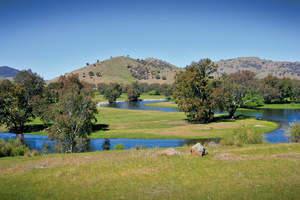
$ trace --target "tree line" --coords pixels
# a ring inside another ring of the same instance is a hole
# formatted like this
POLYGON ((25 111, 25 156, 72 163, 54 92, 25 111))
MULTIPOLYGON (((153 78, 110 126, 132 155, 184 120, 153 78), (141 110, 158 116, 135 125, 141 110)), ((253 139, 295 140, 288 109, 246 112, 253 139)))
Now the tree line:
POLYGON ((90 86, 79 80, 79 75, 61 76, 57 82, 46 85, 44 80, 38 74, 34 73, 30 70, 25 70, 20 72, 12 81, 6 79, 0 82, 0 125, 6 126, 10 132, 16 133, 16 138, 20 135, 23 139, 23 134, 27 128, 26 124, 30 122, 38 116, 49 128, 49 132, 48 136, 50 140, 55 141, 53 148, 58 152, 78 152, 86 141, 88 136, 91 134, 93 125, 97 120, 95 116, 98 112, 94 98, 94 92, 90 86))
POLYGON ((99 83, 97 86, 97 91, 106 99, 111 103, 115 102, 117 98, 119 98, 123 93, 127 93, 128 101, 137 101, 140 96, 140 94, 145 93, 147 93, 151 95, 161 95, 159 94, 165 95, 168 100, 173 94, 173 85, 172 85, 165 83, 164 84, 154 83, 151 84, 145 83, 134 82, 130 84, 108 83, 99 83))
POLYGON ((217 72, 218 66, 213 63, 210 59, 202 59, 198 62, 192 62, 191 65, 185 67, 184 71, 177 72, 175 76, 174 91, 173 97, 178 104, 180 109, 184 111, 189 121, 199 123, 207 123, 211 122, 216 111, 227 111, 229 118, 233 119, 235 113, 238 108, 245 107, 251 108, 268 103, 300 102, 300 80, 293 80, 285 77, 281 79, 274 76, 270 75, 262 79, 258 79, 255 73, 248 70, 241 71, 230 74, 223 73, 220 77, 215 77, 212 75, 217 72))

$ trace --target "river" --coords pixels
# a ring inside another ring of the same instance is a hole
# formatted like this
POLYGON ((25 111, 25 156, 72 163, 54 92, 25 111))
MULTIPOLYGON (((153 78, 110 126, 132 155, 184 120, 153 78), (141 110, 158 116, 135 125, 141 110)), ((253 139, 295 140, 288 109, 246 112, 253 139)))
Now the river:
MULTIPOLYGON (((280 124, 279 128, 269 133, 265 133, 266 137, 265 140, 272 143, 283 142, 288 142, 286 136, 285 137, 286 130, 289 124, 290 123, 300 119, 300 110, 276 109, 255 109, 251 110, 247 110, 239 111, 235 114, 239 114, 251 116, 255 116, 262 119, 276 122, 280 124)), ((149 148, 158 147, 162 148, 165 147, 176 147, 195 143, 198 141, 202 143, 211 141, 218 142, 220 139, 201 139, 193 140, 185 139, 187 140, 173 139, 110 139, 111 147, 115 145, 121 143, 125 145, 125 149, 129 149, 134 148, 137 146, 149 148)), ((178 112, 178 109, 174 108, 154 107, 146 106, 143 104, 149 103, 162 102, 159 100, 154 101, 125 102, 121 102, 110 104, 103 104, 100 106, 125 109, 142 110, 154 110, 168 112, 178 112)), ((47 139, 47 136, 35 135, 26 135, 25 133, 24 138, 29 147, 41 150, 42 145, 44 139, 47 139)), ((89 151, 101 151, 104 139, 91 139, 89 151)), ((0 133, 0 138, 7 139, 11 137, 14 138, 16 134, 10 133, 0 133)))

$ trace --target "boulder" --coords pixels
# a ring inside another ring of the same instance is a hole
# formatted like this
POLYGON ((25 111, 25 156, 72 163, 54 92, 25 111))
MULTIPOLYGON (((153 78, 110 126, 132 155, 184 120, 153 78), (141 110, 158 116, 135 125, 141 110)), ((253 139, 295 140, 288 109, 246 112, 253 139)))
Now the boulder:
POLYGON ((206 154, 207 154, 207 149, 199 143, 198 143, 194 145, 190 150, 191 155, 194 157, 201 157, 206 154))
POLYGON ((183 154, 178 151, 172 148, 171 148, 158 152, 158 154, 171 156, 176 155, 183 156, 181 155, 183 154))

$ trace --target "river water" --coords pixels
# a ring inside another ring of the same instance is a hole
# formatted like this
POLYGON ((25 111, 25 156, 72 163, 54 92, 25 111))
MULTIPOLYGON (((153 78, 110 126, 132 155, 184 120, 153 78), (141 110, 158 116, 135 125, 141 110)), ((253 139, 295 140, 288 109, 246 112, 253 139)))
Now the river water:
MULTIPOLYGON (((297 121, 295 120, 300 120, 300 110, 276 109, 256 109, 252 110, 248 110, 238 111, 236 114, 252 116, 276 122, 280 124, 280 128, 269 133, 265 133, 266 137, 265 140, 272 143, 283 142, 288 142, 285 135, 288 124, 297 121)), ((201 139, 193 140, 185 139, 187 140, 173 139, 110 139, 111 147, 115 145, 121 143, 125 145, 125 149, 129 149, 134 148, 137 146, 144 146, 147 148, 161 147, 159 148, 168 147, 176 147, 186 145, 195 144, 196 142, 207 143, 213 141, 217 143, 220 139, 201 139)), ((168 112, 178 112, 178 109, 174 108, 170 108, 156 107, 145 106, 144 104, 151 103, 162 102, 158 100, 156 101, 150 101, 128 102, 121 102, 110 104, 104 104, 100 106, 125 109, 142 110, 154 110, 168 112)), ((41 150, 44 138, 47 140, 47 136, 33 135, 24 135, 24 138, 29 147, 41 150)), ((101 151, 104 139, 91 139, 89 151, 101 151)), ((15 137, 15 134, 11 133, 0 133, 0 138, 6 139, 15 137)))

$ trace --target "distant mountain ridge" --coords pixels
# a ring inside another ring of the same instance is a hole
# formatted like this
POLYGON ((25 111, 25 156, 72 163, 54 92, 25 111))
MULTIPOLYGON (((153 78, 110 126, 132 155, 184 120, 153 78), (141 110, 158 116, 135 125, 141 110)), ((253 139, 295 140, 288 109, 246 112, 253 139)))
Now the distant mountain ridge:
POLYGON ((0 76, 4 78, 7 78, 16 76, 20 71, 20 70, 6 66, 1 66, 0 69, 0 76))
POLYGON ((214 63, 219 65, 218 71, 218 75, 225 72, 229 74, 232 73, 243 70, 248 70, 252 71, 256 73, 258 78, 263 78, 271 74, 280 78, 287 77, 294 79, 300 79, 300 62, 276 62, 269 60, 265 60, 255 57, 244 57, 240 58, 225 60, 221 60, 214 63))

